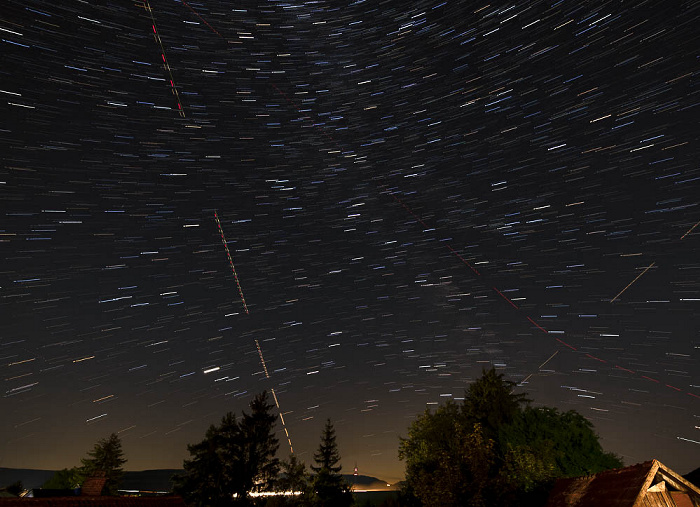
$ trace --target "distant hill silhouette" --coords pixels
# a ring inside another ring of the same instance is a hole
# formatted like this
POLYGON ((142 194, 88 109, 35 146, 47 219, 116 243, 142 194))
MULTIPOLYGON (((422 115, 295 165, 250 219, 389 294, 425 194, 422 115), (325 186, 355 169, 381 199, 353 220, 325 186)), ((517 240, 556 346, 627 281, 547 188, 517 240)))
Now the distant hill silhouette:
POLYGON ((359 475, 355 476, 351 474, 344 474, 343 476, 347 483, 354 487, 354 489, 367 490, 381 490, 398 489, 393 485, 387 487, 387 482, 375 477, 363 475, 359 475))
MULTIPOLYGON (((179 469, 156 469, 140 471, 126 471, 120 489, 125 490, 153 491, 166 492, 172 491, 173 484, 172 477, 185 471, 179 469)), ((25 489, 38 489, 56 472, 52 470, 0 468, 0 488, 20 480, 25 489)), ((378 478, 370 476, 346 474, 344 477, 347 483, 360 490, 377 489, 387 490, 386 482, 378 478)))
POLYGON ((0 467, 0 487, 4 487, 17 481, 21 481, 24 488, 29 489, 39 488, 42 484, 52 477, 55 471, 49 470, 20 469, 10 468, 4 468, 0 467))

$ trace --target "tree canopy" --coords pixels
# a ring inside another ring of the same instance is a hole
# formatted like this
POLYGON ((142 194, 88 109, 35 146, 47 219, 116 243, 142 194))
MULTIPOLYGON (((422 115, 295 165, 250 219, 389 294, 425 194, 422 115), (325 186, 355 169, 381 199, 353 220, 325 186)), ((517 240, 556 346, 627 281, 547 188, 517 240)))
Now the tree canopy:
POLYGON ((191 458, 184 461, 183 466, 185 473, 175 477, 175 491, 183 496, 190 505, 212 507, 250 504, 250 493, 257 491, 270 491, 278 473, 280 461, 275 457, 279 444, 274 434, 274 428, 277 416, 271 413, 273 405, 269 402, 267 392, 263 392, 254 398, 250 405, 251 410, 250 414, 243 412, 240 420, 231 412, 224 415, 219 426, 211 425, 200 443, 187 446, 191 458))
POLYGON ((112 433, 109 437, 101 439, 97 442, 92 450, 87 453, 89 457, 81 459, 82 465, 77 474, 77 478, 83 480, 95 474, 104 472, 106 480, 102 493, 104 495, 116 495, 124 473, 123 466, 127 461, 123 456, 122 445, 119 437, 116 433, 112 433))
POLYGON ((406 496, 415 498, 426 507, 524 505, 533 505, 544 499, 551 483, 555 478, 594 473, 623 465, 618 457, 603 451, 591 423, 575 411, 562 413, 553 408, 531 408, 525 395, 513 393, 515 385, 491 369, 469 387, 461 404, 450 401, 433 411, 427 410, 410 425, 407 437, 400 440, 399 458, 406 462, 406 496))
POLYGON ((286 494, 271 499, 266 503, 266 507, 312 507, 313 491, 311 486, 310 477, 306 469, 305 463, 292 454, 289 459, 281 462, 280 467, 281 474, 277 484, 278 491, 286 494))
POLYGON ((69 469, 65 468, 55 472, 41 487, 45 489, 74 489, 79 488, 85 479, 79 467, 73 467, 69 469))
POLYGON ((554 408, 544 407, 527 407, 519 412, 511 423, 500 428, 499 440, 502 452, 507 451, 507 447, 514 448, 528 448, 553 468, 553 474, 558 477, 571 477, 594 474, 601 471, 622 466, 620 460, 613 454, 604 452, 591 422, 579 413, 573 410, 561 412, 554 408))
POLYGON ((328 418, 321 435, 321 441, 317 450, 314 454, 314 464, 311 464, 312 476, 307 473, 305 464, 292 454, 287 461, 281 463, 282 475, 278 482, 278 490, 285 492, 295 492, 295 495, 273 498, 265 506, 270 507, 292 506, 297 507, 346 507, 352 505, 354 500, 349 487, 341 474, 340 454, 337 445, 334 427, 328 418))
POLYGON ((482 373, 482 377, 470 385, 466 393, 461 409, 465 419, 472 424, 480 424, 488 437, 493 438, 500 427, 511 422, 520 411, 522 406, 531 401, 525 394, 517 394, 513 392, 516 384, 503 378, 503 374, 497 374, 494 368, 482 373))

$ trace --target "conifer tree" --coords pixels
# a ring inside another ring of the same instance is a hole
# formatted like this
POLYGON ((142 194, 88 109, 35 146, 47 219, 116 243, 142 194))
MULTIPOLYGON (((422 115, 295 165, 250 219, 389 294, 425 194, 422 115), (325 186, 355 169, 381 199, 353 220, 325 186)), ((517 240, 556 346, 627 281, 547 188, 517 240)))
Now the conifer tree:
POLYGON ((223 417, 220 426, 211 425, 202 442, 187 447, 191 457, 183 462, 185 473, 175 477, 175 492, 182 495, 189 504, 204 507, 220 507, 232 505, 247 505, 251 504, 250 493, 257 491, 270 491, 279 469, 279 461, 275 456, 278 446, 278 441, 274 434, 274 427, 277 417, 271 413, 273 405, 268 402, 267 392, 263 392, 255 397, 250 405, 251 414, 244 413, 239 421, 231 411, 223 417))
POLYGON ((315 466, 311 465, 312 471, 317 472, 326 469, 331 472, 337 474, 341 471, 342 467, 340 464, 340 455, 337 447, 335 431, 330 419, 327 419, 321 438, 321 442, 318 449, 314 455, 315 466))
POLYGON ((328 419, 323 430, 319 447, 314 456, 315 465, 311 465, 311 469, 315 472, 313 479, 313 485, 315 496, 314 503, 320 507, 344 507, 353 504, 353 498, 349 487, 340 473, 342 467, 340 463, 340 455, 337 447, 335 431, 330 419, 328 419))
POLYGON ((104 438, 99 440, 91 451, 88 451, 88 458, 81 459, 82 465, 79 472, 82 477, 87 478, 94 474, 104 472, 106 478, 106 482, 102 491, 102 495, 116 495, 124 473, 122 466, 128 461, 123 456, 120 437, 115 433, 112 433, 108 438, 104 438))
POLYGON ((278 416, 272 413, 274 405, 268 401, 268 395, 266 391, 254 398, 250 405, 251 409, 251 414, 242 413, 241 430, 244 436, 244 476, 246 480, 246 491, 271 491, 279 470, 279 461, 275 456, 279 447, 279 442, 274 433, 274 426, 278 416))

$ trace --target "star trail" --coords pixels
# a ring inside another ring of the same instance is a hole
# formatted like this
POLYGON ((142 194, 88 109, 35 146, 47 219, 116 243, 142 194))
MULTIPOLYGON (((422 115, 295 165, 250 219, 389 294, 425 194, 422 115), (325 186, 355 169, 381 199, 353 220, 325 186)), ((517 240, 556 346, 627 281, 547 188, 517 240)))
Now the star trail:
POLYGON ((654 2, 540 1, 493 4, 434 0, 199 1, 160 0, 119 3, 8 1, 0 14, 0 91, 2 158, 0 173, 0 372, 0 467, 55 468, 73 467, 97 439, 118 431, 130 469, 179 468, 191 444, 228 411, 241 412, 257 392, 272 389, 285 425, 277 424, 278 436, 308 464, 326 418, 333 419, 344 465, 393 482, 403 476, 397 441, 417 414, 448 399, 459 400, 484 368, 495 367, 538 404, 579 411, 594 423, 604 446, 631 464, 655 458, 683 474, 697 467, 700 420, 700 301, 698 123, 700 59, 699 4, 687 0, 671 8, 654 2))

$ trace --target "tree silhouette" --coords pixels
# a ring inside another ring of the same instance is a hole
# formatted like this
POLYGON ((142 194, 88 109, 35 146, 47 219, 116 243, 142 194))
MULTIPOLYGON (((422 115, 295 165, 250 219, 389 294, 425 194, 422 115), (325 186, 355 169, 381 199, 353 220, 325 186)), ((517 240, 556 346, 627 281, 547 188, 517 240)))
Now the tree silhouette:
POLYGON ((103 495, 116 495, 124 473, 122 466, 128 461, 123 456, 120 437, 115 433, 112 433, 108 438, 104 438, 99 440, 91 451, 88 451, 88 457, 81 460, 82 464, 78 473, 84 478, 103 472, 106 479, 102 492, 103 495))
POLYGON ((461 405, 450 401, 433 411, 427 410, 410 425, 407 438, 400 438, 399 458, 406 462, 405 496, 419 501, 424 507, 534 505, 545 500, 550 482, 559 477, 587 474, 621 466, 620 460, 611 454, 603 452, 591 423, 574 411, 560 413, 556 409, 523 407, 528 400, 521 394, 513 394, 514 384, 505 380, 492 369, 470 386, 461 405))
POLYGON ((318 449, 314 455, 314 461, 317 465, 311 465, 311 469, 316 473, 324 469, 336 474, 340 472, 342 468, 340 464, 340 455, 337 447, 335 431, 330 419, 327 420, 323 430, 321 438, 321 442, 318 449))
POLYGON ((79 467, 74 467, 69 469, 65 468, 54 473, 41 487, 45 489, 74 489, 79 488, 85 479, 79 467))
POLYGON ((290 455, 288 460, 281 462, 281 476, 278 481, 278 491, 285 493, 293 493, 293 494, 278 497, 273 503, 272 499, 266 507, 282 506, 295 507, 306 507, 311 505, 312 499, 312 493, 310 479, 304 462, 299 460, 295 455, 290 455))
POLYGON ((344 507, 353 504, 353 498, 349 488, 341 474, 340 455, 337 447, 335 431, 330 419, 328 419, 322 432, 320 445, 314 456, 315 465, 311 465, 311 469, 315 472, 312 483, 315 495, 314 504, 325 507, 344 507))
POLYGON ((522 406, 531 401, 523 394, 517 394, 513 392, 516 384, 504 379, 503 374, 496 373, 495 368, 482 372, 482 376, 475 382, 470 385, 466 393, 461 409, 466 419, 471 425, 479 423, 488 438, 494 438, 498 430, 505 424, 509 424, 520 411, 522 406))
POLYGON ((182 495, 189 504, 204 507, 213 507, 250 504, 250 493, 257 491, 270 491, 279 469, 279 462, 275 456, 278 446, 278 441, 273 432, 277 417, 271 413, 273 405, 268 402, 267 392, 262 392, 250 403, 251 411, 250 415, 244 412, 240 421, 230 412, 223 417, 219 426, 211 425, 207 431, 204 440, 196 444, 187 445, 191 458, 183 462, 184 474, 175 476, 175 492, 182 495))
POLYGON ((268 401, 267 391, 254 398, 250 405, 251 409, 251 414, 242 413, 241 429, 245 456, 243 470, 246 492, 271 491, 276 480, 279 469, 279 461, 275 456, 279 447, 279 442, 274 433, 274 426, 278 416, 271 413, 274 405, 268 401))

